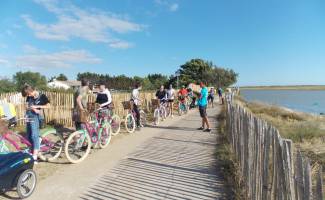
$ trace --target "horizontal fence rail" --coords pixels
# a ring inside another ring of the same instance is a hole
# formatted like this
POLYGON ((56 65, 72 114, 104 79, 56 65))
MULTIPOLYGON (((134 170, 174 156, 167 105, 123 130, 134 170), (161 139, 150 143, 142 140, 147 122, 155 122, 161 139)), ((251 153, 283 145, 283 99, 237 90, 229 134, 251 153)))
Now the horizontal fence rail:
POLYGON ((230 99, 227 104, 227 127, 229 134, 229 139, 230 143, 240 167, 240 173, 243 178, 247 198, 253 200, 323 200, 323 196, 322 167, 320 166, 315 169, 311 170, 310 160, 301 154, 299 150, 294 150, 292 141, 281 137, 278 130, 263 120, 256 117, 244 108, 230 99))

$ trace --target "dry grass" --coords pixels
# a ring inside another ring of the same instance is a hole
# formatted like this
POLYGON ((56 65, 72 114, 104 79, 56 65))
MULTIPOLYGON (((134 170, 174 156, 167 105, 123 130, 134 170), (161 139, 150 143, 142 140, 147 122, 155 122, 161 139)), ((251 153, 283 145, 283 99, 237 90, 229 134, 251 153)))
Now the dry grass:
POLYGON ((227 184, 231 190, 230 199, 240 200, 244 200, 245 198, 245 194, 243 190, 243 180, 239 172, 239 166, 233 153, 230 145, 227 138, 226 127, 226 116, 225 109, 223 106, 223 110, 221 112, 217 117, 218 123, 219 121, 218 130, 218 145, 215 153, 222 171, 227 184))
POLYGON ((318 116, 304 113, 296 112, 292 111, 288 109, 266 104, 255 102, 247 102, 240 97, 236 97, 237 102, 244 106, 254 113, 254 114, 270 123, 278 129, 282 137, 290 139, 294 142, 295 147, 301 150, 311 161, 312 166, 316 166, 321 165, 323 168, 323 178, 325 181, 325 118, 322 116, 318 116))
POLYGON ((279 130, 282 137, 287 138, 292 140, 296 143, 310 142, 316 139, 321 139, 325 138, 325 118, 321 116, 312 115, 304 113, 296 112, 292 111, 288 109, 266 104, 261 103, 257 102, 246 102, 241 98, 237 98, 237 100, 256 115, 261 118, 269 122, 279 130))

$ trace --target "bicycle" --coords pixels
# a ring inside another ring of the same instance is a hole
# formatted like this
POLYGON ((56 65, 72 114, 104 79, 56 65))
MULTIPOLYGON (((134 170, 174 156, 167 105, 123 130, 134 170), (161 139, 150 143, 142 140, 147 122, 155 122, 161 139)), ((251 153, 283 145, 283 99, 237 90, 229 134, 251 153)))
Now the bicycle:
POLYGON ((161 100, 157 99, 152 99, 152 105, 155 109, 154 110, 154 124, 157 125, 159 124, 160 120, 160 119, 165 120, 169 114, 169 110, 167 106, 166 102, 162 102, 161 100))
MULTIPOLYGON (((124 121, 126 131, 129 133, 134 133, 134 132, 136 128, 136 121, 137 117, 135 111, 133 110, 133 106, 131 102, 129 101, 126 101, 122 102, 122 103, 125 110, 129 110, 128 111, 124 121)), ((140 126, 144 127, 145 126, 147 125, 147 116, 143 109, 139 109, 140 115, 140 126)))
POLYGON ((178 108, 178 112, 180 116, 184 114, 187 114, 189 108, 188 107, 187 100, 186 102, 186 97, 180 96, 179 99, 178 108))
POLYGON ((103 109, 103 111, 105 112, 101 113, 105 115, 102 117, 106 117, 108 122, 111 126, 111 132, 112 136, 115 136, 119 134, 121 126, 121 121, 120 117, 116 114, 113 113, 114 106, 113 102, 107 109, 103 109))
POLYGON ((81 162, 89 155, 92 145, 95 149, 98 145, 102 149, 107 147, 109 145, 112 136, 111 131, 111 127, 106 117, 102 117, 98 118, 98 112, 103 109, 98 109, 89 115, 88 121, 82 124, 82 129, 76 131, 69 136, 66 141, 65 149, 65 153, 67 158, 71 163, 76 164, 81 162))
MULTIPOLYGON (((58 133, 54 128, 45 128, 40 130, 40 151, 38 156, 42 161, 46 161, 50 162, 56 160, 60 155, 63 149, 64 145, 64 140, 62 135, 58 133)), ((0 154, 9 153, 9 152, 18 151, 28 152, 31 153, 32 144, 28 139, 14 131, 8 129, 0 138, 0 154), (26 146, 26 148, 21 147, 16 141, 26 146)), ((22 118, 17 120, 17 121, 21 120, 25 120, 27 122, 33 122, 28 118, 22 118)))

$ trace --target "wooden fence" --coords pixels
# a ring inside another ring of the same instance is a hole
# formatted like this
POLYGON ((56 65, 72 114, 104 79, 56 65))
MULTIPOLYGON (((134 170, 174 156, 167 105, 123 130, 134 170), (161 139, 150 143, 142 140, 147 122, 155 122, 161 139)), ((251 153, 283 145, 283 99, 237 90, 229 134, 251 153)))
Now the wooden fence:
MULTIPOLYGON (((45 119, 47 123, 52 122, 58 123, 63 125, 67 127, 73 127, 72 114, 72 110, 74 107, 74 99, 72 93, 46 92, 45 92, 51 103, 51 108, 45 110, 45 119)), ((0 94, 0 100, 6 99, 7 101, 11 102, 15 105, 17 113, 17 118, 23 118, 25 113, 26 108, 25 99, 18 93, 7 93, 3 94, 0 94)), ((114 112, 121 117, 126 116, 126 111, 124 110, 121 102, 124 101, 130 100, 130 93, 113 93, 112 96, 115 107, 114 112)), ((152 92, 141 92, 140 97, 143 101, 142 107, 148 111, 151 109, 151 99, 155 98, 155 94, 152 92)), ((95 101, 95 95, 89 95, 89 101, 95 101)))
POLYGON ((227 128, 229 131, 229 140, 240 166, 240 172, 243 178, 247 198, 254 200, 323 200, 322 166, 312 168, 309 159, 301 154, 299 151, 294 149, 292 141, 281 137, 278 130, 265 121, 258 118, 241 106, 230 100, 227 104, 227 128))

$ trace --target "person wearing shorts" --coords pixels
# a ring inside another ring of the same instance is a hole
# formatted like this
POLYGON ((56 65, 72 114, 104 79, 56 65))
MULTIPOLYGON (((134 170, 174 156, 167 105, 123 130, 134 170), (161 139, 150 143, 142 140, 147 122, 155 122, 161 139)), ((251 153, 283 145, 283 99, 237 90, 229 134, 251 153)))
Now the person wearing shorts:
POLYGON ((173 105, 175 97, 175 90, 173 88, 172 83, 169 87, 169 89, 167 91, 167 97, 170 111, 172 118, 173 116, 173 105))
POLYGON ((202 83, 200 85, 201 89, 199 101, 198 102, 200 115, 202 119, 202 126, 197 130, 203 130, 205 132, 211 132, 210 126, 207 115, 207 111, 206 111, 208 103, 208 90, 205 85, 206 84, 202 83), (207 128, 205 130, 205 124, 207 128))
POLYGON ((214 97, 215 93, 214 88, 211 88, 209 92, 208 101, 208 103, 210 103, 213 109, 214 105, 214 103, 213 105, 214 101, 214 97))

